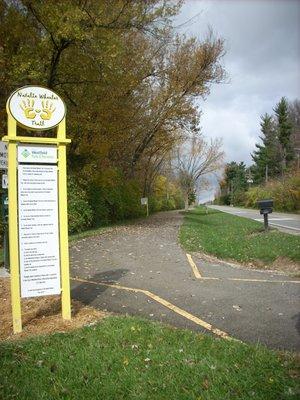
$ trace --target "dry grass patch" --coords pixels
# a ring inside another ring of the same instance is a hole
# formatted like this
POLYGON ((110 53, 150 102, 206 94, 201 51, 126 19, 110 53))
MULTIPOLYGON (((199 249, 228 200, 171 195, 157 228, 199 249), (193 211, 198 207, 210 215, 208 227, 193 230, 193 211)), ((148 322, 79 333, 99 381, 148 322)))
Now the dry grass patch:
POLYGON ((0 278, 0 301, 1 305, 0 324, 0 340, 15 339, 25 338, 36 335, 69 331, 97 322, 109 314, 85 305, 78 301, 72 299, 72 321, 63 320, 61 316, 61 303, 60 296, 48 296, 25 299, 22 300, 22 314, 23 332, 13 336, 11 307, 10 286, 10 278, 0 278))

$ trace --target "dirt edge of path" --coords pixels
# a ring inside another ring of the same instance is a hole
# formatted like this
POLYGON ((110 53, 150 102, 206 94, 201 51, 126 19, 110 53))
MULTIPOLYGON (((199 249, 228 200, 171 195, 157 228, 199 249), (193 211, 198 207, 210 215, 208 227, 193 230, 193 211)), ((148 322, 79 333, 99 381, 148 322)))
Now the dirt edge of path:
POLYGON ((200 252, 190 252, 200 258, 208 262, 221 263, 229 265, 233 267, 237 268, 261 271, 283 275, 287 275, 291 277, 300 278, 300 264, 287 258, 283 257, 278 257, 273 263, 269 264, 265 264, 264 262, 257 260, 254 262, 240 263, 235 260, 228 259, 224 260, 219 258, 215 256, 200 252))
POLYGON ((23 299, 21 303, 22 311, 23 332, 13 335, 11 306, 10 285, 10 277, 0 277, 0 301, 1 305, 0 328, 0 341, 7 340, 12 340, 23 339, 38 335, 47 334, 51 334, 57 332, 63 333, 69 331, 85 326, 94 324, 110 314, 85 305, 78 301, 72 299, 72 319, 69 321, 61 319, 61 305, 60 296, 46 296, 35 298, 23 299))

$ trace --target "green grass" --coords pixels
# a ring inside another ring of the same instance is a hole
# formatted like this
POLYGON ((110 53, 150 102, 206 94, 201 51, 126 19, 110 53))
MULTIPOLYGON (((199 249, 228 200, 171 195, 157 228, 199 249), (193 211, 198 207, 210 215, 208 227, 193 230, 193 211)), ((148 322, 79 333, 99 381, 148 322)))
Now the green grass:
POLYGON ((296 399, 297 393, 295 377, 296 361, 291 355, 280 355, 263 347, 246 345, 214 338, 207 335, 199 335, 187 330, 179 330, 162 325, 131 317, 109 317, 99 324, 65 334, 57 334, 16 342, 5 342, 0 345, 0 398, 4 400, 12 399, 25 400, 66 399, 70 400, 103 399, 107 400, 134 399, 227 400, 243 399, 270 400, 296 399))
POLYGON ((212 254, 223 259, 231 259, 243 262, 250 262, 261 261, 267 264, 273 262, 279 257, 285 257, 295 261, 300 261, 300 237, 280 232, 276 230, 272 230, 266 233, 263 230, 263 224, 246 218, 235 216, 215 210, 209 209, 208 215, 202 206, 192 211, 186 213, 184 222, 180 232, 180 240, 185 249, 189 251, 198 251, 212 254))

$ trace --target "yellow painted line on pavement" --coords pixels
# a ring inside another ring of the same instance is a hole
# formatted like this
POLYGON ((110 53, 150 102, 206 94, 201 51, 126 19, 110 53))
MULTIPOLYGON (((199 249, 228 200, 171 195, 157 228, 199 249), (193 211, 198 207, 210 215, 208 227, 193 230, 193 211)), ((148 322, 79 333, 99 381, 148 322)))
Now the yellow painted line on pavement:
POLYGON ((207 280, 218 280, 237 281, 252 282, 271 283, 289 283, 300 284, 300 280, 295 281, 289 280, 275 280, 259 279, 241 278, 226 278, 208 277, 203 277, 200 279, 207 280))
POLYGON ((277 280, 263 279, 243 278, 232 278, 212 277, 205 277, 201 275, 198 268, 197 267, 190 254, 186 253, 186 255, 191 266, 195 276, 197 279, 208 280, 223 280, 232 281, 251 282, 272 283, 289 283, 300 284, 300 280, 295 280, 297 281, 291 280, 277 280))
POLYGON ((196 279, 201 279, 202 277, 199 271, 190 254, 186 253, 187 258, 191 267, 193 272, 196 279))
POLYGON ((231 337, 225 332, 214 327, 210 324, 197 317, 186 311, 178 307, 164 299, 147 290, 127 287, 119 285, 110 284, 102 282, 93 281, 85 279, 79 278, 70 278, 74 281, 90 284, 101 285, 109 287, 116 289, 123 290, 136 293, 142 293, 147 296, 169 309, 178 314, 200 326, 220 337, 227 340, 232 340, 240 342, 239 340, 231 337))

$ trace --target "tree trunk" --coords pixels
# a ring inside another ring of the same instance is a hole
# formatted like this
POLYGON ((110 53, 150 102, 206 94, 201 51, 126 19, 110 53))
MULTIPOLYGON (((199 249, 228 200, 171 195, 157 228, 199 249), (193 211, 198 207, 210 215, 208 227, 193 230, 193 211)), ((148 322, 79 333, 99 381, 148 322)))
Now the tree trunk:
POLYGON ((185 210, 188 210, 189 204, 188 194, 187 196, 186 194, 184 200, 185 206, 185 210))

